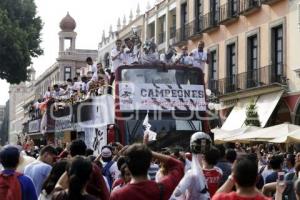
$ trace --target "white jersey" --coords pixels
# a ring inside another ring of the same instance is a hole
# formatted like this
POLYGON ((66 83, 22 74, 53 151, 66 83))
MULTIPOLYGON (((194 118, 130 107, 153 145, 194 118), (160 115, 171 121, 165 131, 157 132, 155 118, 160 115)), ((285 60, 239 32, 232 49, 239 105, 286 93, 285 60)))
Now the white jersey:
POLYGON ((112 72, 114 73, 117 68, 123 64, 124 60, 124 55, 122 52, 119 56, 118 54, 121 52, 119 51, 115 48, 113 49, 112 49, 111 53, 111 57, 113 57, 117 56, 118 57, 114 60, 111 59, 112 64, 111 71, 112 72))
POLYGON ((204 70, 205 64, 207 60, 207 52, 201 51, 203 52, 199 52, 198 49, 194 49, 192 52, 193 62, 193 66, 196 67, 200 68, 203 72, 204 70))
POLYGON ((180 64, 189 65, 193 64, 193 58, 191 56, 185 55, 182 55, 178 56, 176 60, 178 60, 180 64))
POLYGON ((135 46, 132 51, 133 52, 128 52, 130 51, 127 47, 124 51, 124 64, 128 65, 132 64, 136 62, 139 62, 140 54, 140 53, 139 49, 135 46))

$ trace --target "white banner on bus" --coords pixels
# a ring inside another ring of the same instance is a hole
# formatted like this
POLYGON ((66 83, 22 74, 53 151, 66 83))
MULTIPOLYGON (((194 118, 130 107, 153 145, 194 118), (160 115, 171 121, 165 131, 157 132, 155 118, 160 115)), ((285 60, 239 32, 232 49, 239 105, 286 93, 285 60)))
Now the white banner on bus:
POLYGON ((121 111, 142 110, 165 110, 204 111, 206 110, 205 93, 203 85, 188 85, 166 84, 134 84, 126 82, 121 82, 119 85, 119 91, 120 109, 121 111))

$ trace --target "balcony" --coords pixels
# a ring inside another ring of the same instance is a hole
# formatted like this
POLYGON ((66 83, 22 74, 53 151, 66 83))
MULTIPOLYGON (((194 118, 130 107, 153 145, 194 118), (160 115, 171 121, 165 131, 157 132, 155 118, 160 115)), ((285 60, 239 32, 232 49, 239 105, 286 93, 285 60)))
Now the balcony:
POLYGON ((240 0, 240 14, 244 15, 248 15, 258 10, 259 10, 259 9, 261 5, 259 0, 240 0))
POLYGON ((203 24, 202 22, 202 31, 206 31, 207 32, 215 30, 216 27, 217 29, 219 22, 220 14, 219 10, 217 11, 212 11, 204 15, 203 14, 202 20, 203 24))
POLYGON ((221 96, 226 95, 232 93, 240 92, 248 90, 253 89, 274 85, 287 86, 287 79, 285 73, 285 65, 280 65, 281 72, 275 72, 275 66, 271 65, 263 67, 250 71, 245 72, 221 79, 217 80, 211 80, 208 82, 208 86, 216 95, 221 96))
POLYGON ((191 35, 193 34, 192 27, 192 22, 188 24, 186 24, 182 27, 176 30, 178 31, 176 31, 175 44, 179 45, 178 44, 186 42, 191 35))
POLYGON ((261 4, 268 4, 268 5, 278 2, 283 0, 261 0, 261 4))
POLYGON ((220 6, 220 24, 225 24, 230 23, 238 19, 239 17, 239 5, 240 1, 238 0, 234 0, 230 1, 227 1, 229 2, 220 6))

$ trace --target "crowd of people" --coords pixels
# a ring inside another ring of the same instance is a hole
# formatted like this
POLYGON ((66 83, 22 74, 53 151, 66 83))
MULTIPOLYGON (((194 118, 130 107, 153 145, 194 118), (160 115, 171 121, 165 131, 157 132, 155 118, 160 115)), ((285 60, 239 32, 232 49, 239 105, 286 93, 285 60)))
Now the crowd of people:
POLYGON ((189 150, 183 151, 178 148, 166 148, 158 152, 153 152, 148 144, 148 139, 145 135, 144 144, 140 143, 124 146, 119 143, 113 143, 102 147, 99 156, 93 149, 88 149, 84 141, 80 140, 74 140, 64 149, 50 145, 44 146, 35 154, 25 151, 26 146, 7 145, 1 148, 0 155, 1 170, 0 175, 0 200, 33 200, 37 199, 42 200, 70 200, 91 200, 95 199, 108 200, 149 200, 155 199, 186 200, 210 199, 217 200, 237 199, 248 200, 284 199, 295 200, 300 199, 300 152, 294 151, 286 153, 270 145, 258 145, 247 147, 235 144, 214 145, 209 136, 202 132, 198 132, 191 136, 189 150))

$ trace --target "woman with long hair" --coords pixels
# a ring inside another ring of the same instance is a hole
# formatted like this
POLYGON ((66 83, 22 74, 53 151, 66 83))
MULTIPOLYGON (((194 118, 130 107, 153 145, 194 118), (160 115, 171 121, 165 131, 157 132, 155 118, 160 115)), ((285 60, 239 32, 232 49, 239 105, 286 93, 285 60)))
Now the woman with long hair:
POLYGON ((55 187, 55 186, 59 179, 66 170, 67 164, 68 164, 67 160, 60 160, 60 161, 55 163, 48 177, 44 183, 42 187, 42 192, 39 197, 39 200, 51 200, 52 198, 53 191, 55 187))
POLYGON ((92 172, 92 165, 91 161, 82 157, 78 156, 77 156, 72 159, 72 162, 68 168, 67 172, 62 175, 55 187, 55 191, 53 195, 53 200, 95 200, 97 199, 93 196, 86 193, 86 186, 92 172))

